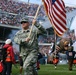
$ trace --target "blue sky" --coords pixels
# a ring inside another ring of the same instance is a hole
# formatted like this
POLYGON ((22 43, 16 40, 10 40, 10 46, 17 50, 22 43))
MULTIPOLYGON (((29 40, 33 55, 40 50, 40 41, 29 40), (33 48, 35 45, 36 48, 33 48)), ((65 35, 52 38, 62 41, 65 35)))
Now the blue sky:
POLYGON ((63 0, 65 4, 65 5, 70 6, 75 6, 76 8, 76 0, 63 0))

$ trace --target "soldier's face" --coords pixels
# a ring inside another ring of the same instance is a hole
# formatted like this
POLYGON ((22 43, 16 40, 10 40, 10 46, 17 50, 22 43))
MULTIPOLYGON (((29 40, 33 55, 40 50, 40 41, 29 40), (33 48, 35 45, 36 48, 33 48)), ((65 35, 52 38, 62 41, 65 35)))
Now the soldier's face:
POLYGON ((28 22, 26 23, 22 23, 22 28, 24 29, 28 29, 29 27, 29 23, 28 22))

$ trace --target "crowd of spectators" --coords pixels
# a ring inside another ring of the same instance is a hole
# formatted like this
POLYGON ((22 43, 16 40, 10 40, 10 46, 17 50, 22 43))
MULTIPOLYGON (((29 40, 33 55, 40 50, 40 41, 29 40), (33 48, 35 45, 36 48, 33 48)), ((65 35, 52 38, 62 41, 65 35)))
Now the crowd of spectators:
POLYGON ((1 11, 0 16, 0 23, 2 24, 16 26, 14 25, 19 26, 20 16, 20 15, 13 14, 5 12, 3 13, 1 10, 0 13, 1 11))
MULTIPOLYGON (((1 24, 12 25, 19 26, 19 24, 21 17, 23 17, 25 15, 31 16, 35 16, 36 10, 37 12, 38 4, 26 3, 17 2, 16 0, 16 2, 12 0, 0 0, 0 22, 1 24)), ((44 16, 45 16, 44 6, 42 4, 41 7, 39 11, 38 17, 41 17, 38 19, 40 19, 44 16)), ((69 12, 74 10, 76 8, 69 7, 71 8, 67 7, 66 8, 66 12, 69 12)))
POLYGON ((76 9, 76 8, 72 7, 68 7, 67 5, 66 10, 67 13, 72 11, 76 9))
MULTIPOLYGON (((7 0, 0 0, 0 23, 4 24, 8 25, 6 24, 10 25, 14 25, 19 26, 19 24, 21 17, 23 17, 25 15, 31 16, 35 16, 36 10, 37 12, 38 4, 33 4, 23 3, 17 2, 10 0, 5 1, 7 0)), ((40 17, 45 15, 45 12, 43 10, 43 6, 41 6, 38 16, 40 16, 40 17)))

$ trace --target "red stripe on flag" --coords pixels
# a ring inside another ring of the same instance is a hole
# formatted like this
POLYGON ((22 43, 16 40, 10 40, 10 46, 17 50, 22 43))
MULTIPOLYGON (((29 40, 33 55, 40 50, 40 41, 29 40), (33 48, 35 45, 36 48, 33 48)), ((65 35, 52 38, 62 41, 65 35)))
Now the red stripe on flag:
POLYGON ((45 10, 50 21, 54 29, 58 36, 62 36, 67 29, 66 24, 66 14, 64 2, 61 0, 43 0, 44 6, 45 6, 45 10), (53 1, 54 1, 54 2, 53 3, 53 1))
MULTIPOLYGON (((64 29, 66 28, 64 25, 66 23, 65 20, 62 20, 61 23, 60 20, 63 18, 61 16, 57 14, 59 19, 59 20, 54 16, 54 13, 53 16, 56 21, 57 22, 58 22, 61 27, 61 24, 64 29), (62 21, 63 21, 63 23, 62 25, 62 21)), ((53 20, 53 22, 54 22, 54 21, 53 20)))

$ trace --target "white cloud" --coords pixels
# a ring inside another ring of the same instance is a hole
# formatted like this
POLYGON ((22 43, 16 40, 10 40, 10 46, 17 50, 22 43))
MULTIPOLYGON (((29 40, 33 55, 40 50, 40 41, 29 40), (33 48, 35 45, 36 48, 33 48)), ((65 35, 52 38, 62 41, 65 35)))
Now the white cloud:
POLYGON ((72 6, 76 7, 76 0, 63 0, 66 6, 72 6))
POLYGON ((72 23, 70 29, 70 30, 74 30, 72 29, 76 30, 76 16, 72 23))

